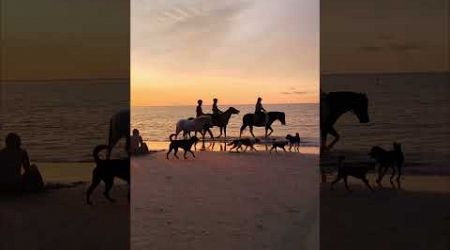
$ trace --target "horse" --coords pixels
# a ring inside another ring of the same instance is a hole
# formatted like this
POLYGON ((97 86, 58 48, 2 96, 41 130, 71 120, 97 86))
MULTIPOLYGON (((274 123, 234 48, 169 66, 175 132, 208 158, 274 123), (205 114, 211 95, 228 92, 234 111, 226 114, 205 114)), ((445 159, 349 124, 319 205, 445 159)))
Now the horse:
POLYGON ((239 114, 239 110, 233 107, 230 107, 224 112, 220 114, 215 115, 211 115, 212 117, 213 126, 216 126, 220 128, 220 135, 217 137, 221 137, 223 132, 226 139, 227 136, 226 129, 229 122, 229 120, 233 114, 239 114))
POLYGON ((331 92, 329 93, 321 93, 320 114, 321 152, 329 150, 337 143, 340 138, 340 136, 334 128, 334 125, 341 115, 347 112, 352 111, 357 117, 360 123, 369 123, 368 106, 368 99, 366 95, 367 94, 351 92, 331 92), (326 143, 327 139, 327 134, 330 134, 336 138, 327 147, 326 143))
POLYGON ((113 115, 110 119, 109 133, 107 153, 107 157, 109 158, 113 148, 122 137, 126 139, 125 151, 129 154, 130 136, 130 109, 123 109, 113 115))
POLYGON ((207 115, 203 115, 196 118, 190 119, 183 119, 179 120, 176 124, 176 128, 175 137, 177 137, 179 133, 183 131, 183 135, 184 137, 192 132, 196 132, 194 133, 200 132, 202 135, 203 140, 205 137, 205 133, 208 132, 212 139, 214 138, 212 133, 210 129, 212 126, 212 117, 207 115))
POLYGON ((261 122, 255 124, 255 114, 253 113, 247 113, 243 118, 243 124, 240 129, 240 137, 242 136, 242 132, 246 129, 247 126, 249 126, 251 135, 255 138, 256 138, 253 132, 253 127, 265 127, 265 136, 266 138, 272 134, 273 130, 271 126, 276 120, 280 121, 282 125, 286 125, 285 117, 285 113, 283 112, 268 112, 267 115, 268 119, 267 123, 261 122), (270 133, 267 132, 270 130, 270 133))

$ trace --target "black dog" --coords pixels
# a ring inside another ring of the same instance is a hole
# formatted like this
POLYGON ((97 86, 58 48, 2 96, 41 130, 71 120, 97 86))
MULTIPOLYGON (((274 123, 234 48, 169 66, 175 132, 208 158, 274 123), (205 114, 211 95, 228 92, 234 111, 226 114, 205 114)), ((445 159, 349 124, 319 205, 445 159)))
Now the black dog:
POLYGON ((234 149, 236 149, 236 152, 239 152, 239 149, 242 149, 242 146, 245 146, 245 149, 242 151, 245 152, 250 147, 251 150, 256 151, 257 151, 254 147, 255 144, 260 142, 260 140, 256 138, 256 139, 253 140, 248 138, 243 138, 245 139, 238 139, 234 140, 228 144, 226 145, 231 146, 230 152, 234 149))
POLYGON ((401 144, 394 142, 393 147, 394 149, 389 151, 377 146, 373 146, 369 154, 373 159, 375 159, 379 166, 378 171, 378 175, 377 182, 381 187, 381 181, 389 168, 392 168, 393 171, 390 180, 390 181, 393 186, 393 179, 395 175, 397 168, 398 175, 396 180, 400 188, 400 180, 402 171, 402 167, 404 162, 404 156, 402 151, 401 144))
POLYGON ((285 146, 289 143, 286 141, 276 141, 274 138, 272 145, 272 146, 269 152, 270 154, 274 149, 276 153, 277 152, 277 148, 279 148, 283 150, 285 153, 286 151, 285 146))
POLYGON ((366 186, 372 191, 373 191, 372 187, 369 184, 368 180, 366 176, 368 171, 374 169, 374 166, 367 167, 347 166, 344 165, 343 162, 345 158, 344 156, 340 156, 338 162, 338 173, 336 178, 331 184, 331 189, 333 189, 333 186, 342 179, 344 180, 345 186, 348 191, 351 192, 351 190, 349 189, 347 180, 348 176, 352 176, 359 179, 363 181, 366 186))
POLYGON ((290 152, 293 146, 295 151, 299 152, 300 144, 300 138, 299 133, 296 133, 295 137, 289 134, 286 137, 289 143, 289 150, 290 152))
POLYGON ((114 202, 115 200, 110 197, 109 193, 114 183, 114 178, 119 178, 129 183, 130 183, 130 158, 120 159, 100 159, 99 155, 98 155, 101 151, 110 149, 107 145, 99 145, 94 148, 93 152, 93 156, 95 160, 96 166, 93 171, 92 182, 90 186, 87 191, 86 199, 88 204, 92 204, 90 197, 95 188, 96 188, 102 180, 105 184, 105 190, 103 194, 109 201, 114 202))
POLYGON ((197 143, 200 140, 195 136, 194 136, 188 139, 177 140, 173 140, 174 135, 176 134, 171 134, 169 138, 170 140, 169 150, 167 153, 166 158, 169 159, 169 155, 172 150, 174 150, 174 155, 178 160, 179 158, 177 155, 178 149, 181 148, 184 150, 184 158, 187 159, 187 155, 186 157, 187 152, 190 152, 195 159, 195 155, 191 150, 192 145, 197 143))

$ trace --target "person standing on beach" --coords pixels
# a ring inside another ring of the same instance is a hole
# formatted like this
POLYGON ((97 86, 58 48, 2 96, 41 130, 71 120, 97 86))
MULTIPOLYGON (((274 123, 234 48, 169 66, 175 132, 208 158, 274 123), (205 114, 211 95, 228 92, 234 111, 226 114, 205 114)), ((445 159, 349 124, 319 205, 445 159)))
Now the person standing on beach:
POLYGON ((264 122, 266 125, 267 123, 267 117, 266 113, 267 111, 263 108, 262 103, 262 98, 260 97, 258 97, 257 102, 255 106, 255 123, 264 122))
POLYGON ((198 105, 196 108, 196 117, 198 117, 206 114, 203 113, 202 106, 203 101, 200 99, 197 101, 198 105))
POLYGON ((11 191, 38 191, 43 189, 43 180, 36 165, 30 165, 30 163, 27 151, 21 148, 21 138, 16 133, 9 133, 6 138, 6 147, 0 150, 0 190, 11 191))

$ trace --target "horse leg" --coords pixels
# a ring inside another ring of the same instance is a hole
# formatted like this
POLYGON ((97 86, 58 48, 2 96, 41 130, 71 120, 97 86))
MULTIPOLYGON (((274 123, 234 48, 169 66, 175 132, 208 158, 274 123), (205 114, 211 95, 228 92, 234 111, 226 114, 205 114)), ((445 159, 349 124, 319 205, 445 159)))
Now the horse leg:
POLYGON ((396 173, 395 166, 392 166, 392 173, 390 178, 390 182, 393 187, 395 187, 394 182, 393 184, 393 179, 396 173))
POLYGON ((253 132, 253 126, 250 126, 250 132, 254 139, 255 138, 256 138, 253 132))
POLYGON ((242 125, 240 129, 240 133, 239 138, 241 138, 242 134, 242 132, 246 129, 247 125, 243 124, 245 125, 242 125))
POLYGON ((266 129, 266 137, 270 136, 273 132, 273 128, 272 130, 271 126, 268 126, 266 129), (270 130, 270 131, 267 135, 267 131, 270 130))
POLYGON ((226 127, 227 129, 226 125, 223 129, 224 129, 224 134, 225 138, 227 138, 226 127))
POLYGON ((216 137, 219 138, 222 136, 222 129, 224 128, 220 127, 219 128, 220 132, 219 136, 216 137))

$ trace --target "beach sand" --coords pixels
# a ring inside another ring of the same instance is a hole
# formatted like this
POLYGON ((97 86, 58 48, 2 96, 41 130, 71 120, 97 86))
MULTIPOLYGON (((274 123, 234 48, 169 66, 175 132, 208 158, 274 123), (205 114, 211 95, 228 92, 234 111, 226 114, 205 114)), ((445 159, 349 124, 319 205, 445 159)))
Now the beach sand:
POLYGON ((266 152, 248 153, 210 152, 196 152, 197 158, 185 160, 166 160, 164 151, 146 156, 132 158, 131 246, 133 250, 148 249, 227 249, 318 249, 319 217, 319 183, 318 154, 281 153, 270 155, 266 152))
POLYGON ((330 191, 330 181, 321 185, 320 206, 320 239, 321 249, 326 250, 344 249, 349 250, 372 249, 376 250, 381 249, 422 249, 439 250, 450 249, 450 176, 407 175, 403 177, 401 190, 392 188, 386 176, 383 184, 384 188, 380 188, 374 185, 375 176, 371 175, 369 180, 375 190, 372 194, 360 181, 349 177, 350 186, 352 193, 346 192, 343 182, 337 183, 334 190, 330 191))
MULTIPOLYGON (((17 196, 5 195, 0 196, 0 249, 71 249, 75 250, 84 249, 116 249, 121 250, 129 248, 129 205, 127 197, 128 187, 119 181, 113 188, 112 195, 118 201, 113 204, 106 201, 102 194, 103 184, 96 189, 93 198, 96 205, 92 206, 86 205, 84 196, 88 183, 83 183, 71 188, 64 188, 47 190, 42 193, 17 196)), ((49 181, 53 187, 57 184, 67 184, 73 181, 87 181, 94 165, 93 163, 37 163, 45 181, 49 181)))

